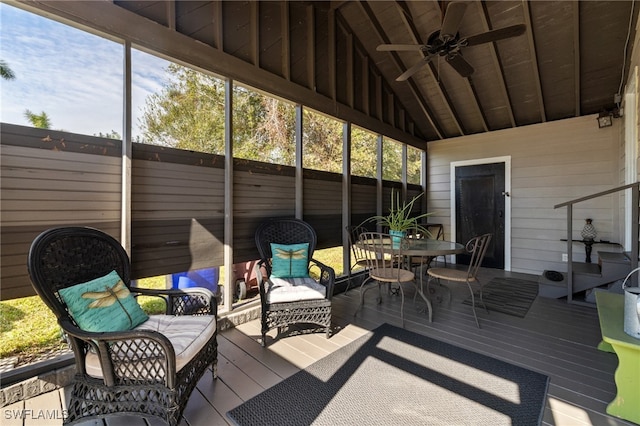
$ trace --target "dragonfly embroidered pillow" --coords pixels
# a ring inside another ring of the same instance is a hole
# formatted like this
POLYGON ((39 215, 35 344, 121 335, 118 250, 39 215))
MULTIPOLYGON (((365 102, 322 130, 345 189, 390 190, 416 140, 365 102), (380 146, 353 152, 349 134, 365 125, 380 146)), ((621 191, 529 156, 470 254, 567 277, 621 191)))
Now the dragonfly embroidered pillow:
POLYGON ((286 245, 271 243, 272 259, 272 271, 271 276, 281 278, 296 278, 309 277, 308 270, 308 253, 309 243, 303 243, 286 245))
POLYGON ((60 295, 66 304, 72 316, 80 328, 86 331, 97 332, 122 331, 129 330, 145 322, 148 318, 119 276, 115 270, 108 274, 85 283, 59 290, 60 295))

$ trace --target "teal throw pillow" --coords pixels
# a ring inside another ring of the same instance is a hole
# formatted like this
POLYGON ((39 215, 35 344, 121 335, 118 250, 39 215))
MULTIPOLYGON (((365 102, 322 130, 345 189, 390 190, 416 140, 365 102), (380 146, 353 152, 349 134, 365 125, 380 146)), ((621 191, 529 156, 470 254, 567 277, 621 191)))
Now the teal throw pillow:
POLYGON ((137 301, 131 294, 116 271, 85 283, 78 284, 58 291, 60 295, 66 304, 71 315, 82 330, 94 332, 105 332, 130 330, 146 321, 149 316, 142 310, 137 301))
POLYGON ((287 245, 271 243, 272 259, 272 276, 280 278, 297 278, 308 277, 308 255, 309 243, 303 243, 287 245))

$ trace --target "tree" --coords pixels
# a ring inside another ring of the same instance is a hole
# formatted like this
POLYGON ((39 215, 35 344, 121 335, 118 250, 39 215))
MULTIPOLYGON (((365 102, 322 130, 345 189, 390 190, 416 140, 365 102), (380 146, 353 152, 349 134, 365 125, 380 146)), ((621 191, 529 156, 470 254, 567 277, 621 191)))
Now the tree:
POLYGON ((33 127, 47 129, 51 129, 51 121, 49 117, 43 110, 40 114, 36 114, 27 109, 24 114, 26 118, 31 124, 33 127))
POLYGON ((0 60, 0 77, 6 80, 11 80, 15 79, 15 75, 8 65, 4 60, 0 60))
MULTIPOLYGON (((152 143, 181 149, 218 154, 224 154, 225 96, 225 86, 224 81, 189 68, 174 64, 170 64, 167 69, 170 79, 160 92, 151 95, 147 99, 140 125, 145 143, 152 143)), ((233 94, 233 148, 235 157, 293 165, 295 160, 294 149, 295 111, 292 105, 236 85, 233 94)))
POLYGON ((336 119, 305 109, 304 111, 303 128, 304 132, 303 139, 303 155, 304 167, 338 173, 342 172, 342 123, 336 119))
POLYGON ((167 69, 170 79, 169 83, 158 93, 151 94, 147 99, 140 125, 143 133, 142 140, 146 142, 188 150, 220 154, 224 153, 224 81, 176 64, 170 64, 167 69))

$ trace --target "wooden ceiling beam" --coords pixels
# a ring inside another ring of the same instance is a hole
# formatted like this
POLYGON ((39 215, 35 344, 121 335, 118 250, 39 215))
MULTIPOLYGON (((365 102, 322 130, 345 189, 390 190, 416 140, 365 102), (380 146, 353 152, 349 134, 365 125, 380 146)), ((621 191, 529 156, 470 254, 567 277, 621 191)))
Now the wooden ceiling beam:
MULTIPOLYGON (((423 113, 431 126, 437 135, 439 139, 444 139, 444 133, 440 126, 435 119, 431 109, 413 81, 409 79, 407 82, 412 93, 418 102, 423 113)), ((373 12, 373 11, 366 1, 358 1, 357 3, 372 25, 374 29, 374 32, 383 44, 387 44, 391 43, 388 37, 385 33, 380 23, 373 12)), ((401 71, 403 68, 403 64, 396 52, 389 52, 393 61, 401 71)))
POLYGON ((315 64, 316 52, 315 25, 315 14, 313 5, 308 5, 306 8, 306 14, 308 25, 306 26, 307 40, 307 52, 306 59, 308 88, 315 92, 316 90, 316 68, 315 64))
MULTIPOLYGON (((430 79, 435 83, 438 88, 438 93, 452 118, 460 136, 464 136, 466 132, 463 127, 460 117, 452 103, 451 99, 448 95, 445 88, 440 80, 437 76, 437 72, 435 66, 432 61, 430 61, 427 68, 430 79)), ((408 30, 408 33, 414 44, 425 44, 420 38, 420 34, 413 22, 410 10, 404 0, 400 0, 395 2, 397 8, 399 12, 401 19, 408 30)), ((427 56, 423 51, 419 51, 421 60, 427 56)))
POLYGON ((282 74, 285 79, 291 80, 291 69, 290 36, 291 32, 290 23, 290 18, 289 3, 284 1, 281 5, 281 28, 282 50, 282 74))
POLYGON ((223 44, 224 34, 223 32, 224 28, 224 24, 222 20, 223 14, 223 6, 221 1, 215 1, 214 4, 214 8, 213 12, 214 14, 213 18, 215 23, 216 23, 214 31, 215 48, 222 52, 223 50, 223 44))
MULTIPOLYGON (((516 123, 513 111, 512 103, 506 87, 506 84, 504 74, 494 43, 487 43, 491 53, 491 57, 499 77, 497 80, 500 87, 500 96, 504 99, 512 127, 516 127, 516 123)), ((479 0, 475 2, 480 9, 479 17, 484 31, 489 31, 492 29, 489 24, 488 11, 485 4, 479 0)))
POLYGON ((572 2, 573 10, 573 23, 574 27, 573 30, 574 58, 574 75, 575 105, 575 116, 578 117, 581 115, 581 66, 580 43, 580 1, 572 2))
POLYGON ((174 0, 170 0, 165 3, 166 10, 167 16, 167 24, 170 29, 175 30, 176 30, 176 5, 174 0))
POLYGON ((252 64, 258 67, 260 66, 259 56, 260 48, 260 40, 259 17, 258 19, 259 11, 259 2, 251 2, 249 8, 250 6, 250 45, 251 43, 250 51, 250 55, 252 64))
POLYGON ((530 11, 530 4, 528 0, 523 3, 523 12, 527 28, 526 33, 531 55, 532 70, 534 74, 534 80, 536 87, 536 91, 538 102, 541 122, 546 122, 546 115, 540 77, 539 69, 535 44, 532 27, 533 28, 530 11))

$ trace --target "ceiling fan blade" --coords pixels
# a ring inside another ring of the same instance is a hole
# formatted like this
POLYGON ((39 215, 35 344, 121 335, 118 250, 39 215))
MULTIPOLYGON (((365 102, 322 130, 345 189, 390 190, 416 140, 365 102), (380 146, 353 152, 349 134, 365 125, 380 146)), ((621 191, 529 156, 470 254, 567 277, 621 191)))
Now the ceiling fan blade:
POLYGON ((379 51, 418 51, 423 50, 424 46, 417 44, 382 44, 377 46, 376 50, 379 51))
POLYGON ((500 40, 521 35, 526 31, 526 25, 521 24, 511 26, 478 34, 466 38, 467 42, 467 46, 471 46, 500 40))
POLYGON ((453 38, 456 36, 467 7, 467 3, 461 2, 452 2, 447 7, 440 32, 440 39, 448 39, 453 38))
POLYGON ((474 72, 474 68, 459 54, 456 54, 452 56, 448 56, 444 59, 463 77, 466 78, 470 76, 474 72))
POLYGON ((408 69, 402 74, 398 77, 397 76, 396 81, 401 82, 406 80, 409 78, 425 65, 431 60, 433 56, 427 56, 408 69))

